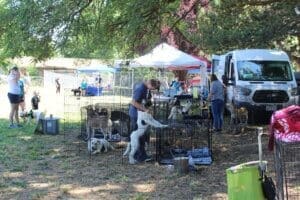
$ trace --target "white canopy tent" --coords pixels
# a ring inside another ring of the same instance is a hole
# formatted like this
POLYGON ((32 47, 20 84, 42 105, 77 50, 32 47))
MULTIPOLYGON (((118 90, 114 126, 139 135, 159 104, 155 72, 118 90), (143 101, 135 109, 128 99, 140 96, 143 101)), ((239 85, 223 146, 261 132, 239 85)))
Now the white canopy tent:
POLYGON ((206 63, 192 56, 181 51, 176 48, 169 45, 165 43, 162 43, 154 48, 151 52, 145 55, 132 60, 130 64, 131 67, 149 67, 166 68, 170 66, 178 67, 178 68, 182 67, 191 66, 199 66, 206 67, 206 63))
POLYGON ((205 85, 207 82, 207 63, 204 61, 196 58, 186 53, 181 51, 176 48, 171 46, 166 43, 161 43, 152 50, 152 51, 145 55, 134 59, 130 62, 130 66, 134 68, 137 67, 145 67, 164 68, 162 69, 167 68, 171 66, 174 71, 177 67, 178 70, 182 70, 183 68, 195 66, 200 68, 201 85, 205 85))

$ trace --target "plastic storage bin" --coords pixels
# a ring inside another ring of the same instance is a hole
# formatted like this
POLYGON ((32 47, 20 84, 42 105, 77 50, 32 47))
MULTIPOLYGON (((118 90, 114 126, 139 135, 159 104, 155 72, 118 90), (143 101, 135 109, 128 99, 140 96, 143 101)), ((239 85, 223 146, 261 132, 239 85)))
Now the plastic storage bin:
POLYGON ((49 117, 47 118, 42 119, 42 129, 44 134, 56 135, 59 134, 59 118, 49 117))
POLYGON ((230 168, 226 170, 227 177, 228 191, 228 199, 231 200, 263 200, 265 199, 263 194, 259 171, 259 161, 254 161, 252 162, 244 163, 230 168))

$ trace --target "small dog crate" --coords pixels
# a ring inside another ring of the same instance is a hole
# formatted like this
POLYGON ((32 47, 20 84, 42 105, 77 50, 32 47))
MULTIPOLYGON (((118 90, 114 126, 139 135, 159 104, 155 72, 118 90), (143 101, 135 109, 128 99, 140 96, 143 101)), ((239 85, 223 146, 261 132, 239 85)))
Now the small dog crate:
POLYGON ((286 143, 281 141, 275 140, 275 162, 276 182, 277 196, 279 200, 300 200, 300 142, 290 143, 286 143))
POLYGON ((164 129, 159 128, 155 129, 156 131, 156 136, 157 140, 156 145, 156 161, 161 164, 174 164, 174 159, 178 157, 190 157, 195 165, 208 165, 212 163, 212 137, 207 124, 200 120, 185 120, 180 123, 169 123, 169 127, 164 129))
MULTIPOLYGON (((81 131, 80 138, 86 141, 88 140, 87 130, 88 110, 91 109, 95 112, 95 110, 93 110, 96 105, 100 108, 97 109, 101 109, 104 108, 107 110, 112 121, 112 130, 111 130, 113 134, 116 133, 120 134, 122 136, 127 137, 130 135, 129 130, 129 126, 130 120, 128 114, 127 116, 129 106, 127 105, 129 104, 116 104, 104 103, 100 102, 102 103, 93 104, 87 105, 89 106, 84 106, 80 108, 81 118, 81 131)), ((97 135, 101 135, 97 129, 96 134, 97 135)))

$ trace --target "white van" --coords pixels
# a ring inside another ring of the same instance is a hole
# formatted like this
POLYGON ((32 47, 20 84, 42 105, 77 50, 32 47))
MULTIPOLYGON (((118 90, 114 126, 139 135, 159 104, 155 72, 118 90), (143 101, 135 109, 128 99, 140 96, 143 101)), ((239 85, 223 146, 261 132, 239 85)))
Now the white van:
POLYGON ((271 112, 296 103, 297 98, 297 86, 295 78, 291 68, 291 64, 289 58, 286 53, 282 51, 261 49, 248 49, 246 50, 235 50, 220 56, 213 55, 212 60, 212 73, 215 73, 219 79, 227 86, 227 94, 226 101, 237 107, 241 107, 242 106, 247 108, 249 113, 259 114, 262 112, 271 112))

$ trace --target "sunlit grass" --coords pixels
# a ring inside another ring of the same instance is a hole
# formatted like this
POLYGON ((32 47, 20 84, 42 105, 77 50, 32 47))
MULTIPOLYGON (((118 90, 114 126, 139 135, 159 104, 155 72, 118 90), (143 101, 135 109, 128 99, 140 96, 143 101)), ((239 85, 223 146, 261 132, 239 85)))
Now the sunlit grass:
MULTIPOLYGON (((47 143, 52 143, 56 141, 56 137, 51 135, 35 134, 34 131, 36 124, 34 123, 24 124, 23 128, 13 129, 9 129, 8 126, 9 122, 5 119, 0 119, 0 128, 1 132, 0 137, 0 166, 11 171, 17 172, 21 172, 27 169, 30 162, 36 160, 43 160, 45 156, 51 155, 60 156, 60 148, 56 148, 50 149, 45 147, 47 143)), ((74 122, 66 124, 71 127, 78 127, 79 125, 75 123, 76 119, 72 121, 74 122)), ((60 132, 63 132, 63 126, 60 132)))

